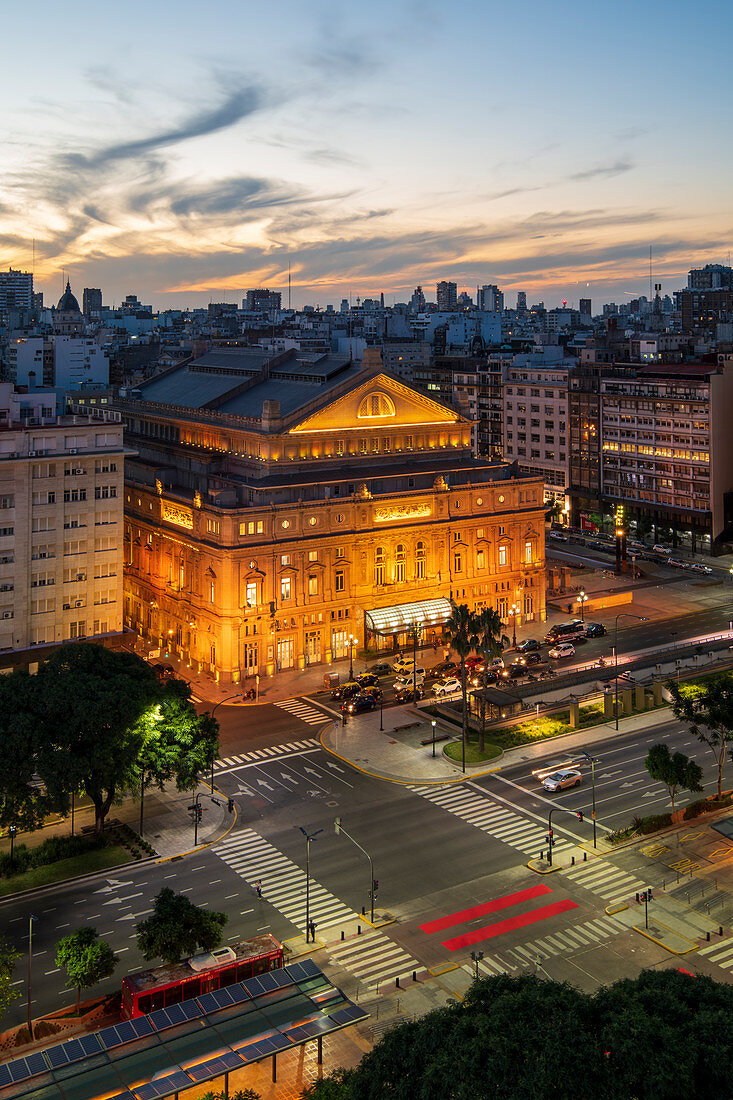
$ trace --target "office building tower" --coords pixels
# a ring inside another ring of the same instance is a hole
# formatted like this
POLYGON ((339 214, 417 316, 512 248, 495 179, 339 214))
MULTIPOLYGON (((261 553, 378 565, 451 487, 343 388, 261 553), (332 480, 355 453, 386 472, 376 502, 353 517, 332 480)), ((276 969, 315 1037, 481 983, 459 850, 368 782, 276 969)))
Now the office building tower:
POLYGON ((245 299, 243 302, 243 309, 250 311, 259 311, 280 310, 281 306, 281 293, 263 288, 247 290, 245 299))
POLYGON ((504 308, 504 296, 497 286, 492 284, 483 286, 478 289, 478 308, 485 312, 502 312, 504 308))
POLYGON ((522 291, 517 291, 517 303, 516 308, 518 312, 526 312, 527 307, 527 303, 526 292, 522 291))
POLYGON ((591 299, 580 298, 579 303, 579 311, 582 316, 592 316, 592 304, 591 299))
POLYGON ((453 282, 441 281, 437 286, 436 290, 437 300, 437 307, 439 311, 453 311, 457 309, 457 284, 453 282))
POLYGON ((688 276, 688 290, 733 290, 733 269, 729 266, 725 266, 718 264, 709 264, 702 268, 690 270, 688 276))

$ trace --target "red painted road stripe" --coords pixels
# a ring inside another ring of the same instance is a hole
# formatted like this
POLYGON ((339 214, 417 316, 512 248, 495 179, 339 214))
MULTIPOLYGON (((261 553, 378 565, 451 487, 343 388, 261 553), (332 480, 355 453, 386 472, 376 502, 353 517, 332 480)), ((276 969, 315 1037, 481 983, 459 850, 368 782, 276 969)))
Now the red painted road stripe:
POLYGON ((530 888, 454 913, 419 926, 423 932, 431 934, 486 914, 499 911, 506 908, 552 892, 551 888, 543 884, 539 884, 530 888))
POLYGON ((487 926, 443 942, 443 946, 452 951, 489 939, 543 920, 557 914, 578 908, 577 904, 569 900, 556 902, 532 911, 487 926))

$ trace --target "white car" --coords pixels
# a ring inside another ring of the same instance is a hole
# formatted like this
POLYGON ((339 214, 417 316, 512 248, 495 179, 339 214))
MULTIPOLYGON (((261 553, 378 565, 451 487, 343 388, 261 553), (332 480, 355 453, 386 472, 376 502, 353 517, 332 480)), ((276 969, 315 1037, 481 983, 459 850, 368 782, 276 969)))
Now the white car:
POLYGON ((651 550, 655 553, 666 556, 671 555, 671 550, 667 548, 660 544, 654 544, 651 550))
POLYGON ((549 651, 549 657, 555 659, 572 658, 575 654, 575 649, 573 645, 567 642, 563 643, 561 642, 551 649, 549 651))
POLYGON ((553 792, 567 788, 578 787, 582 781, 582 777, 580 772, 573 770, 564 770, 555 772, 545 776, 542 782, 543 788, 549 792, 553 792))
POLYGON ((437 683, 433 685, 432 692, 435 696, 439 696, 453 694, 462 690, 460 679, 453 677, 441 682, 437 683))

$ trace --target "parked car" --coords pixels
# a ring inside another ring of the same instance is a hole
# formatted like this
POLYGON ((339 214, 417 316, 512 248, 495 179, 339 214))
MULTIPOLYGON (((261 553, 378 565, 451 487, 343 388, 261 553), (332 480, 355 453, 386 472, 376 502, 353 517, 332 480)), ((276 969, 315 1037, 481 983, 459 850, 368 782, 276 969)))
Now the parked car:
POLYGON ((332 690, 331 695, 332 699, 344 701, 350 699, 361 691, 361 687, 356 681, 350 681, 332 690))
POLYGON ((376 686, 379 681, 378 675, 373 672, 366 672, 359 674, 355 677, 356 681, 362 688, 367 687, 376 686))
POLYGON ((432 667, 429 671, 429 675, 437 677, 441 676, 445 674, 452 673, 459 669, 459 664, 451 660, 445 660, 432 667))
POLYGON ((657 554, 667 556, 671 555, 671 550, 667 548, 660 544, 656 544, 652 546, 652 551, 657 554))
POLYGON ((490 658, 487 663, 489 669, 502 669, 506 666, 503 658, 499 656, 495 656, 490 658))
POLYGON ((474 669, 469 681, 472 686, 477 687, 483 687, 485 681, 487 686, 496 682, 498 678, 499 670, 494 669, 490 669, 485 672, 483 668, 478 667, 474 669))
POLYGON ((575 654, 575 648, 572 644, 565 642, 561 642, 549 651, 549 657, 555 659, 564 659, 573 657, 575 654))
POLYGON ((694 571, 708 575, 714 573, 712 568, 701 563, 693 563, 689 566, 694 571))
POLYGON ((524 659, 527 665, 534 665, 539 664, 543 662, 543 655, 539 652, 535 651, 529 653, 524 656, 524 659))
POLYGON ((386 676, 391 674, 392 670, 390 664, 382 662, 372 665, 368 671, 378 676, 386 676))
POLYGON ((667 559, 667 563, 670 567, 674 567, 684 569, 689 567, 686 562, 679 559, 675 559, 670 557, 667 559))
POLYGON ((549 537, 555 540, 562 542, 568 542, 568 537, 564 534, 556 531, 552 531, 549 533, 549 537))
POLYGON ((360 693, 344 704, 342 708, 348 711, 348 713, 355 714, 374 710, 377 705, 377 701, 374 696, 368 693, 360 693))
POLYGON ((153 666, 153 670, 160 679, 166 679, 175 676, 175 672, 174 667, 168 664, 158 663, 153 666))
POLYGON ((401 657, 397 659, 392 666, 392 671, 398 675, 401 675, 407 672, 411 672, 415 665, 414 659, 401 657))
POLYGON ((517 651, 525 654, 529 652, 539 650, 542 644, 538 639, 526 639, 517 646, 517 651))
POLYGON ((424 696, 424 690, 419 684, 417 689, 413 691, 412 687, 406 687, 401 689, 395 693, 395 700, 399 703, 407 703, 414 702, 423 698, 424 696))
POLYGON ((542 785, 545 790, 549 792, 553 792, 564 789, 576 787, 580 785, 582 781, 582 776, 580 772, 573 770, 564 770, 555 772, 545 776, 542 781, 542 785))
POLYGON ((471 670, 482 663, 483 658, 475 655, 473 656, 466 657, 465 662, 465 666, 467 670, 471 670))
POLYGON ((520 664, 514 663, 508 668, 503 669, 500 676, 504 679, 515 679, 523 677, 527 675, 528 670, 524 662, 518 663, 520 664))
POLYGON ((453 694, 462 690, 460 680, 454 677, 437 683, 433 685, 432 692, 435 696, 444 696, 449 694, 453 694))
POLYGON ((587 623, 585 629, 586 637, 589 638, 601 637, 605 636, 607 632, 604 625, 597 623, 587 623))

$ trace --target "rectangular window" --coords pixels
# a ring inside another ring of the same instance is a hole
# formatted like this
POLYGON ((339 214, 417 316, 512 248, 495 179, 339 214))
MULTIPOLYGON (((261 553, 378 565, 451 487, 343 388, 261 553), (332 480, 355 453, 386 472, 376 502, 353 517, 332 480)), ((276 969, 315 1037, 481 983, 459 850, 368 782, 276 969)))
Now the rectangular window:
POLYGON ((371 451, 375 454, 379 452, 379 438, 372 438, 371 443, 371 451))
POLYGON ((345 558, 344 549, 342 546, 337 546, 335 549, 335 556, 337 560, 345 558))
POLYGON ((14 508, 14 498, 11 494, 10 496, 0 496, 0 508, 5 509, 14 508))
POLYGON ((336 592, 344 592, 344 570, 338 568, 335 573, 335 588, 336 592))
POLYGON ((359 438, 359 454, 367 454, 367 438, 359 438))
POLYGON ((290 554, 284 554, 280 556, 281 566, 286 566, 290 564, 290 554))
POLYGON ((318 580, 317 576, 308 576, 308 593, 311 597, 318 594, 318 580))
POLYGON ((405 449, 409 451, 413 451, 413 439, 412 435, 405 436, 405 449))
POLYGON ((291 577, 283 577, 281 580, 281 600, 285 601, 291 598, 291 577))
POLYGON ((212 534, 218 536, 220 533, 220 521, 215 520, 211 519, 207 519, 207 533, 212 534))
POLYGON ((457 574, 462 571, 462 555, 459 551, 454 554, 454 570, 457 574))
POLYGON ((115 498, 117 494, 116 491, 116 486, 103 485, 95 487, 95 500, 104 499, 115 498))
POLYGON ((336 455, 340 456, 344 455, 345 451, 345 445, 343 439, 337 439, 335 443, 335 447, 336 455))
POLYGON ((68 489, 64 490, 64 503, 86 501, 86 489, 74 488, 76 489, 68 489))
POLYGON ((508 554, 506 546, 500 546, 498 552, 498 563, 500 567, 505 567, 508 563, 508 554))
POLYGON ((214 581, 209 581, 209 603, 214 605, 215 599, 215 586, 214 581))
POLYGON ((533 547, 531 541, 525 541, 525 564, 532 564, 533 556, 533 547))
POLYGON ((484 569, 485 559, 485 554, 483 549, 479 549, 477 552, 477 569, 484 569))
POLYGON ((318 551, 308 551, 308 558, 309 562, 314 562, 318 560, 318 551))
POLYGON ((257 603, 257 582, 253 581, 248 581, 246 585, 246 607, 251 608, 256 607, 257 603))

